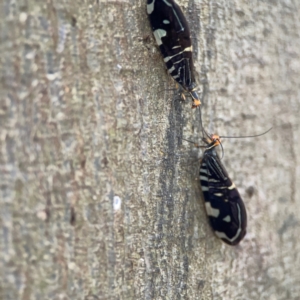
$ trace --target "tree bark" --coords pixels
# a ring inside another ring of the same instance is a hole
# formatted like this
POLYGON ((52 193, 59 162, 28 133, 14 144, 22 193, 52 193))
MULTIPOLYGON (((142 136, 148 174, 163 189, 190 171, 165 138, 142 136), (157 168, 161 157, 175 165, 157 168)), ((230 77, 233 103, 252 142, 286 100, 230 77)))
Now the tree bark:
POLYGON ((181 138, 201 143, 200 110, 191 110, 191 101, 182 102, 175 84, 167 73, 162 58, 153 38, 146 12, 146 1, 8 1, 1 2, 1 101, 0 105, 1 215, 1 276, 0 299, 9 299, 277 299, 300 299, 300 241, 298 237, 300 220, 299 178, 300 172, 299 126, 300 48, 300 1, 237 1, 178 1, 187 17, 192 32, 197 79, 202 95, 203 126, 210 132, 228 136, 251 135, 263 132, 273 125, 273 130, 264 136, 250 139, 223 139, 224 164, 245 202, 248 213, 248 234, 237 247, 226 246, 212 233, 206 216, 198 176, 201 151, 181 138))

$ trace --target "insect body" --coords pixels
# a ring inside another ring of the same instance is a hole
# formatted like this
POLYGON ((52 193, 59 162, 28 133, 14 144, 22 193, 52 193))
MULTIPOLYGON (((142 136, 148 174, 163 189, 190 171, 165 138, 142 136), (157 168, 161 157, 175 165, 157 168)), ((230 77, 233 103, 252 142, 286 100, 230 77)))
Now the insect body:
POLYGON ((215 234, 226 243, 230 245, 236 245, 243 239, 246 234, 247 216, 245 206, 236 187, 228 175, 215 149, 220 143, 220 136, 212 135, 210 139, 206 142, 207 144, 201 164, 199 173, 201 185, 204 197, 206 211, 215 234))
POLYGON ((193 107, 198 107, 201 103, 199 97, 196 91, 196 86, 193 69, 192 48, 189 26, 179 6, 172 0, 147 0, 147 10, 154 36, 164 58, 168 71, 174 80, 181 85, 183 89, 189 93, 193 100, 193 107))

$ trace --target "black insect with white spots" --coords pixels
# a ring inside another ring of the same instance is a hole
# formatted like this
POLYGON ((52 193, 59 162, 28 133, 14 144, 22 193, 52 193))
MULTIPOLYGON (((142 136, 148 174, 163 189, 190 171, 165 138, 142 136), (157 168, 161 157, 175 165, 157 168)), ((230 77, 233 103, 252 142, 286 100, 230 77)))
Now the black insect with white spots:
POLYGON ((226 243, 230 245, 236 245, 246 236, 247 218, 246 208, 243 201, 235 185, 230 178, 217 153, 215 147, 220 145, 220 137, 216 135, 212 135, 209 139, 205 141, 207 144, 201 163, 199 175, 201 186, 203 192, 205 203, 206 212, 209 218, 212 227, 216 235, 226 243))
POLYGON ((194 76, 192 52, 192 46, 189 27, 186 19, 180 7, 172 0, 147 0, 147 10, 154 36, 164 58, 164 61, 167 67, 169 73, 172 77, 185 91, 189 93, 193 101, 193 107, 200 106, 201 102, 196 91, 196 85, 194 76))

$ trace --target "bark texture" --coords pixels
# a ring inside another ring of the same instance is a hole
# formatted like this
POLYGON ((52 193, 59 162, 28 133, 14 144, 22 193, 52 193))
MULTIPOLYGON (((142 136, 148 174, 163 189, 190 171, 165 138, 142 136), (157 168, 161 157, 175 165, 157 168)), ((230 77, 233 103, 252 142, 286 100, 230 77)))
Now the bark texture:
POLYGON ((221 135, 254 135, 274 126, 271 132, 259 138, 224 140, 225 155, 223 162, 245 201, 248 213, 248 234, 238 247, 228 247, 216 238, 208 225, 198 178, 200 150, 181 140, 185 138, 201 142, 199 110, 191 110, 191 101, 181 102, 175 85, 168 74, 152 35, 146 13, 146 1, 66 1, 2 0, 1 5, 0 38, 1 43, 0 162, 0 225, 1 269, 0 299, 30 299, 244 299, 300 299, 300 201, 299 197, 300 177, 299 109, 300 105, 300 2, 295 0, 220 0, 201 0, 179 1, 189 21, 193 37, 197 78, 203 94, 202 114, 205 128, 221 135))

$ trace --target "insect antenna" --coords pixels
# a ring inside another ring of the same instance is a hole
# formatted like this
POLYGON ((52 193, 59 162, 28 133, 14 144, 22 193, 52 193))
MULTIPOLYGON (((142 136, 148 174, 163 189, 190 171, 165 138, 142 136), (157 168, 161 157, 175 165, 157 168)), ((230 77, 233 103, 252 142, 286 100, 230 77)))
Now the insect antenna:
POLYGON ((204 136, 208 137, 207 138, 211 139, 211 135, 209 135, 206 131, 202 125, 202 135, 203 139, 205 139, 204 136))
POLYGON ((247 138, 258 137, 264 135, 270 131, 271 131, 273 127, 270 128, 266 131, 262 133, 254 135, 244 136, 219 136, 219 138, 247 138))
MULTIPOLYGON (((272 127, 270 128, 266 131, 262 133, 254 135, 244 136, 216 136, 217 137, 213 140, 218 140, 220 145, 222 149, 222 153, 221 160, 224 156, 224 149, 223 147, 220 139, 223 138, 252 138, 261 136, 267 134, 271 129, 272 131, 272 127)), ((214 136, 211 136, 211 138, 214 137, 214 136)))
POLYGON ((204 145, 202 146, 190 140, 184 138, 180 138, 183 140, 188 142, 192 144, 197 148, 204 148, 207 146, 204 145))
POLYGON ((202 120, 202 115, 201 106, 199 106, 200 123, 201 125, 202 137, 203 141, 205 139, 204 136, 205 136, 210 139, 212 137, 205 131, 202 120))

